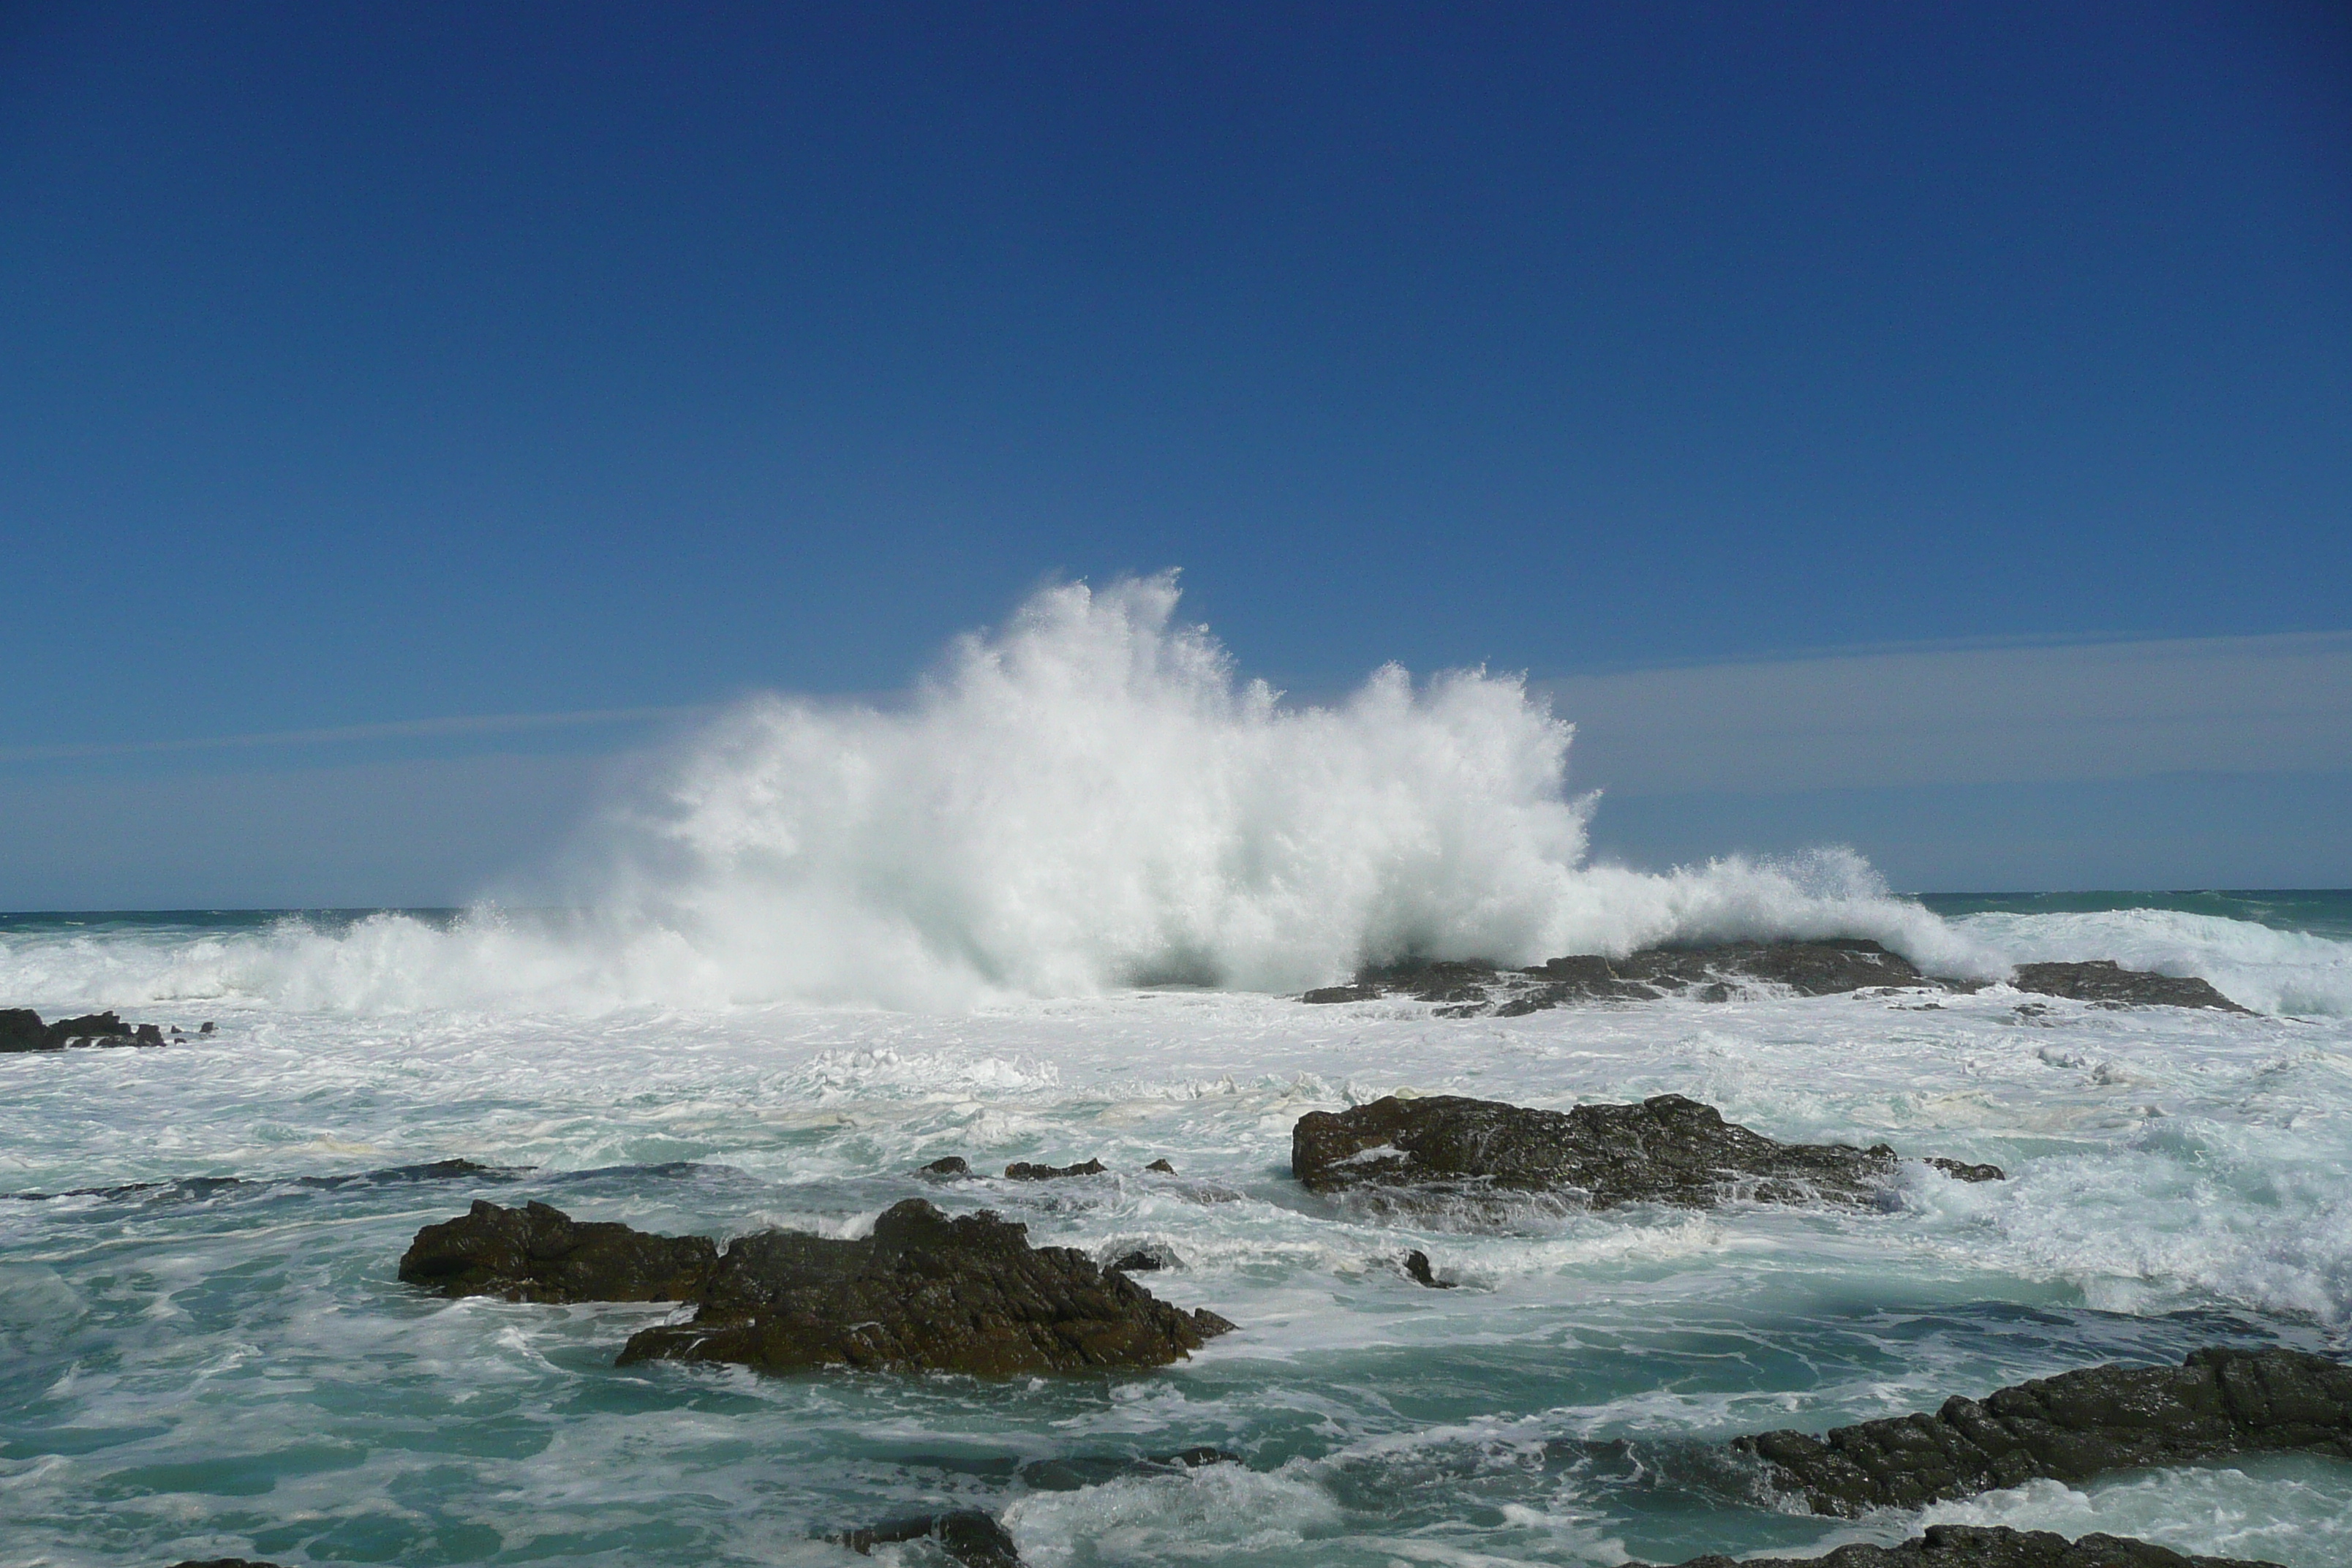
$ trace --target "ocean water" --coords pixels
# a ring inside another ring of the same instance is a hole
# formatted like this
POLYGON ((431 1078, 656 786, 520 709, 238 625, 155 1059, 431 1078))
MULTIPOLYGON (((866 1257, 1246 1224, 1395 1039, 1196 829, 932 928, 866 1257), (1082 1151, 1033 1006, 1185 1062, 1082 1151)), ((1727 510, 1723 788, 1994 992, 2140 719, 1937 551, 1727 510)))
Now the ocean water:
POLYGON ((2352 1328, 2352 893, 2318 891, 1948 899, 1894 895, 1850 852, 1648 874, 1587 864, 1566 728, 1501 677, 1379 678, 1345 705, 1297 712, 1235 676, 1207 634, 1174 622, 1172 587, 1153 584, 1053 592, 1002 634, 967 640, 903 710, 751 703, 583 837, 563 876, 471 910, 0 916, 0 1004, 218 1029, 170 1048, 0 1057, 0 1563, 104 1568, 236 1553, 301 1564, 851 1564, 824 1532, 955 1506, 998 1512, 1033 1564, 1607 1564, 1897 1540, 1941 1519, 2118 1533, 2308 1568, 2352 1561, 2352 1465, 2293 1457, 2030 1488, 1849 1522, 1777 1511, 1704 1461, 1705 1445, 1769 1426, 1827 1427, 2104 1360, 2169 1361, 2209 1342, 2344 1350, 2352 1328), (437 1300, 393 1278, 410 1237, 479 1196, 718 1237, 773 1225, 850 1237, 908 1195, 1024 1220, 1034 1240, 1108 1253, 1156 1240, 1181 1259, 1144 1284, 1241 1325, 1185 1363, 1144 1374, 1003 1382, 611 1364, 624 1338, 669 1308, 437 1300), (1679 1091, 1767 1133, 2000 1163, 2009 1182, 1965 1186, 1916 1168, 1879 1212, 1755 1206, 1391 1223, 1301 1192, 1286 1173, 1297 1117, 1399 1091, 1465 1093, 1547 1107, 1679 1091), (1460 1020, 1407 1000, 1307 1007, 1294 992, 1399 952, 1512 959, 1765 933, 1872 935, 1941 970, 1995 981, 1976 994, 1675 1001, 1460 1020), (2208 977, 2253 1016, 2033 1001, 1998 982, 2015 962, 2085 956, 2208 977), (914 1169, 948 1153, 981 1168, 1100 1157, 1110 1173, 1052 1184, 925 1184, 914 1169), (1131 1461, 1204 1444, 1242 1461, 1171 1474, 1131 1461), (1397 1267, 1413 1247, 1458 1289, 1423 1289, 1397 1267), (412 1167, 456 1157, 496 1173, 432 1181, 412 1167))

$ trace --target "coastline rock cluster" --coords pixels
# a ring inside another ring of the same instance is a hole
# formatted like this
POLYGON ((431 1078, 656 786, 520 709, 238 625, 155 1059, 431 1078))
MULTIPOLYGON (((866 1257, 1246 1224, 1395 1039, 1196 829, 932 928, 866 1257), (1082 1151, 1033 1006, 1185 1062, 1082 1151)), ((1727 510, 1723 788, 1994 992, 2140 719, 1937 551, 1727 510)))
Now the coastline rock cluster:
POLYGON ((2252 1351, 2217 1347, 2195 1351, 2179 1368, 2101 1365, 2000 1389, 1980 1402, 1955 1395, 1936 1412, 1860 1423, 1816 1436, 1783 1430, 1734 1440, 1733 1451, 1760 1461, 1773 1490, 1800 1497, 1814 1512, 1853 1516, 1874 1507, 1916 1508, 2043 1478, 2075 1483, 2107 1470, 2190 1463, 2245 1453, 2306 1451, 2352 1459, 2352 1367, 2315 1354, 2277 1348, 2252 1351))
MULTIPOLYGON (((1717 1003, 1760 987, 1813 997, 1892 988, 1973 993, 1982 983, 1926 974, 1908 960, 1869 939, 1837 939, 1813 942, 1739 942, 1701 946, 1642 949, 1620 959, 1593 954, 1559 957, 1528 969, 1509 969, 1486 961, 1413 961, 1363 968, 1349 984, 1309 990, 1300 999, 1310 1004, 1334 1004, 1402 995, 1435 1005, 1442 1016, 1516 1016, 1575 1004, 1658 1000, 1670 995, 1717 1003)), ((2248 1013, 2205 981, 2125 969, 2109 960, 2078 963, 2030 963, 2018 966, 2011 982, 2020 991, 2113 1005, 2168 1005, 2248 1013)))
MULTIPOLYGON (((63 1050, 70 1047, 160 1047, 188 1037, 176 1026, 167 1034, 162 1026, 152 1024, 128 1025, 113 1010, 58 1019, 45 1025, 36 1010, 22 1008, 0 1008, 0 1054, 63 1050)), ((197 1033, 208 1036, 215 1031, 215 1025, 205 1021, 197 1033)))
POLYGON ((697 1303, 693 1321, 644 1330, 625 1342, 618 1364, 660 1360, 734 1363, 780 1373, 838 1366, 892 1372, 950 1372, 986 1376, 1147 1368, 1173 1363, 1234 1325, 1208 1310, 1181 1311, 1074 1248, 1030 1247, 1024 1227, 987 1212, 951 1218, 923 1199, 908 1199, 884 1213, 868 1237, 845 1241, 776 1230, 735 1238, 721 1253, 709 1238, 658 1237, 612 1223, 579 1223, 543 1204, 511 1209, 478 1200, 466 1216, 422 1229, 398 1268, 401 1279, 452 1296, 492 1294, 520 1301, 675 1300, 697 1303))
MULTIPOLYGON (((1891 1147, 1782 1143, 1727 1121, 1713 1108, 1677 1095, 1660 1095, 1634 1105, 1590 1104, 1558 1112, 1457 1096, 1387 1097, 1341 1112, 1308 1112, 1293 1128, 1292 1173, 1309 1190, 1328 1194, 1363 1190, 1437 1197, 1451 1194, 1546 1193, 1570 1196, 1596 1210, 1640 1201, 1706 1208, 1728 1194, 1771 1202, 1825 1201, 1859 1206, 1873 1204, 1896 1177, 1901 1162, 1891 1147)), ((1928 1162, 1957 1180, 2002 1180, 1999 1167, 1940 1159, 1928 1162)))

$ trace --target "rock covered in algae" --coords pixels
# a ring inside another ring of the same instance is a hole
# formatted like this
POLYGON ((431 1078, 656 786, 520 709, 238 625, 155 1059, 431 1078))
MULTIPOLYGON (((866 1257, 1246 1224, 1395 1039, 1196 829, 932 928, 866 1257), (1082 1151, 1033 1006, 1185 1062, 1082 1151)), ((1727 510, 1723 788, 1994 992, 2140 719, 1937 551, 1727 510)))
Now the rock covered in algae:
POLYGON ((1769 1487, 1801 1498, 1817 1513, 1853 1515, 1874 1507, 1915 1508, 2046 1478, 2074 1484, 2117 1469, 2203 1461, 2244 1453, 2306 1451, 2352 1459, 2352 1367, 2326 1357, 2280 1348, 2253 1351, 2216 1347, 2193 1352, 2179 1367, 2097 1366, 2001 1389, 1979 1401, 1955 1395, 1936 1412, 1864 1422, 1815 1436, 1783 1430, 1734 1440, 1733 1450, 1762 1461, 1769 1487))
MULTIPOLYGON (((1724 1120, 1715 1109, 1678 1095, 1660 1095, 1634 1105, 1591 1104, 1559 1112, 1458 1096, 1386 1098, 1339 1112, 1309 1112, 1293 1127, 1293 1173, 1310 1190, 1334 1194, 1352 1189, 1461 1190, 1472 1184, 1484 1192, 1567 1194, 1595 1209, 1643 1201, 1705 1208, 1733 1193, 1765 1201, 1873 1203, 1896 1177, 1900 1162, 1891 1148, 1783 1143, 1724 1120)), ((1967 1166, 1968 1179, 1999 1179, 1998 1168, 1967 1166)))

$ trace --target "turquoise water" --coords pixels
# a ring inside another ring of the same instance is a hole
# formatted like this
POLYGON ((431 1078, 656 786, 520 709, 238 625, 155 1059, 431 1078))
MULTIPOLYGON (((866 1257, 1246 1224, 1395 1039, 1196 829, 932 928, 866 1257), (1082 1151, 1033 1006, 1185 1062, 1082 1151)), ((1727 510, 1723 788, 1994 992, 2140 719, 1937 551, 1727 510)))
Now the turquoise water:
MULTIPOLYGON (((851 1564, 824 1532, 950 1505, 999 1512, 1033 1563, 1598 1564, 1898 1539, 1939 1518, 2122 1532, 2311 1568, 2352 1558, 2352 1466, 2295 1458, 2017 1492, 1846 1523, 1772 1510, 1706 1457, 1717 1439, 1771 1426, 1825 1427, 2102 1360, 2166 1361, 2213 1342, 2342 1350, 2352 1329, 2352 1026, 2340 1009, 2250 1017, 2057 1004, 2031 1014, 2000 986, 1966 997, 1756 998, 1451 1021, 1403 1001, 1322 1008, 1238 991, 1124 991, 927 1014, 800 1003, 598 999, 570 1008, 488 983, 553 961, 507 923, 455 912, 0 917, 0 999, 220 1030, 175 1047, 0 1059, 0 1563, 100 1568, 236 1552, 289 1563, 851 1564), (1184 1260, 1148 1287, 1242 1325, 1189 1363, 1145 1375, 999 1383, 611 1364, 621 1342, 663 1308, 444 1302, 400 1286, 392 1267, 415 1229, 482 1197, 722 1237, 771 1223, 854 1235, 891 1202, 918 1194, 1024 1220, 1034 1239, 1103 1252, 1156 1239, 1184 1260), (1974 1188, 1916 1172, 1886 1213, 1632 1210, 1466 1226, 1387 1224, 1301 1193, 1286 1173, 1296 1117, 1402 1088, 1555 1105, 1683 1091, 1774 1136, 1871 1142, 2003 1164, 2011 1181, 1974 1188), (975 1163, 1102 1157, 1112 1174, 1067 1184, 923 1184, 910 1172, 948 1152, 975 1163), (1179 1474, 1121 1466, 1202 1444, 1242 1461, 1179 1474), (457 1157, 500 1168, 466 1180, 419 1180, 404 1167, 457 1157), (1412 1247, 1461 1288, 1430 1292, 1395 1267, 1412 1247)), ((2145 899, 1930 900, 1961 940, 2011 956, 2069 955, 2084 943, 2320 1003, 2340 977, 2346 893, 2196 894, 2145 899)))

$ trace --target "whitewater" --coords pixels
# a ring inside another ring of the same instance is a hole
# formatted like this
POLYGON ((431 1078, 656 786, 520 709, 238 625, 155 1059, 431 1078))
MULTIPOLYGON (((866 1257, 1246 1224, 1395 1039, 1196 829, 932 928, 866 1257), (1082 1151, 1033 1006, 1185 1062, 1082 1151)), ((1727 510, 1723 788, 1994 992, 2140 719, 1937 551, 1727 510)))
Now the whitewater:
POLYGON ((243 1554, 285 1563, 850 1564, 825 1532, 956 1506, 998 1514, 1031 1563, 1605 1564, 1899 1540, 1943 1519, 2112 1532, 2305 1568, 2352 1561, 2352 1465, 2284 1458, 2024 1489, 1846 1521, 1782 1512, 1675 1479, 1683 1447, 1769 1427, 1826 1428, 2105 1360, 2169 1361, 2209 1342, 2344 1351, 2352 1329, 2352 898, 1948 900, 1897 897, 1851 851, 1643 872, 1591 862, 1569 725, 1506 675, 1381 672, 1339 702, 1299 705, 1245 678, 1160 579, 1045 590, 1003 628, 962 639, 903 701, 748 701, 616 792, 564 858, 466 911, 0 917, 0 1005, 218 1027, 170 1048, 0 1056, 0 1563, 94 1568, 243 1554), (478 1197, 721 1237, 772 1225, 850 1237, 915 1195, 1026 1222, 1032 1240, 1109 1256, 1154 1243, 1181 1265, 1139 1278, 1157 1295, 1240 1324, 1185 1363, 1144 1375, 988 1382, 611 1363, 620 1341, 670 1309, 439 1300, 393 1278, 409 1237, 478 1197), (2011 1180, 1969 1186, 1919 1170, 1876 1212, 1751 1205, 1382 1221, 1304 1194, 1287 1174, 1293 1122, 1389 1093, 1457 1093, 1556 1108, 1686 1094, 1764 1133, 1998 1163, 2011 1180), (1501 960, 1780 936, 1870 938, 1978 991, 1614 1004, 1463 1019, 1406 998, 1307 1006, 1297 994, 1398 957, 1501 960), (2251 1016, 2031 998, 2005 983, 2014 963, 2087 957, 2209 979, 2251 1016), (950 1154, 980 1169, 1101 1158, 1108 1174, 1056 1183, 925 1183, 916 1169, 950 1154), (1199 1445, 1242 1460, 1172 1473, 1121 1464, 1199 1445), (1398 1267, 1417 1247, 1455 1289, 1424 1289, 1398 1267), (413 1167, 459 1158, 494 1170, 426 1181, 413 1167))

